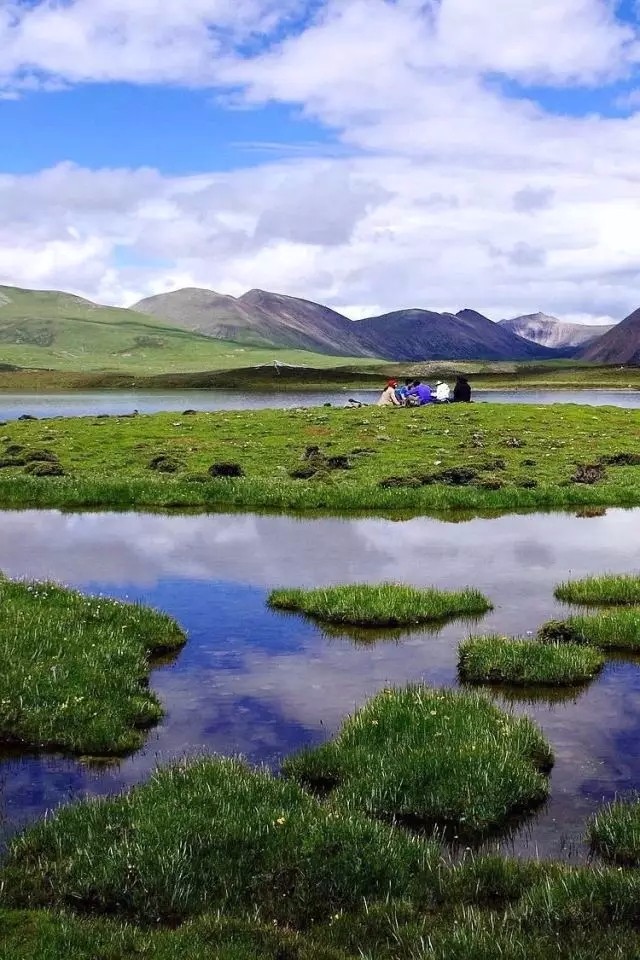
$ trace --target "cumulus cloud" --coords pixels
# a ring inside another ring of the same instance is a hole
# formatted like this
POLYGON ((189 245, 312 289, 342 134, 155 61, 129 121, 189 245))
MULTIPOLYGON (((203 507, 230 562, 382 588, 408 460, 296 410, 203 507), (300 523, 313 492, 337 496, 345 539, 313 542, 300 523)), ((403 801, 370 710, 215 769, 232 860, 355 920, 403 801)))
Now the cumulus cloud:
POLYGON ((204 285, 237 295, 254 285, 317 299, 357 316, 408 306, 453 310, 465 302, 495 318, 542 308, 557 315, 620 319, 638 305, 631 278, 640 266, 640 240, 633 226, 640 212, 636 157, 640 116, 567 116, 546 109, 512 83, 593 84, 630 74, 638 60, 638 30, 618 20, 606 0, 499 0, 489 5, 463 0, 192 0, 172 5, 155 0, 82 0, 24 4, 0 0, 0 71, 8 96, 26 85, 118 81, 206 86, 254 108, 273 101, 290 104, 331 129, 342 145, 334 157, 309 149, 260 166, 174 178, 153 170, 88 170, 67 163, 26 177, 0 175, 0 281, 71 289, 89 297, 121 303, 181 285, 204 285))

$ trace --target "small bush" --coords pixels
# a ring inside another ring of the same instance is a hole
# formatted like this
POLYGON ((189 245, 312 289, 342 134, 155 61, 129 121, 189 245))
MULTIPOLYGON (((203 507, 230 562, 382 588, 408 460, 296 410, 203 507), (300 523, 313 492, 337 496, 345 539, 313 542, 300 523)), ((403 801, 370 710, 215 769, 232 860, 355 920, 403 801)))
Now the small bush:
POLYGON ((421 589, 395 584, 377 585, 349 585, 308 590, 298 589, 276 589, 270 594, 268 602, 273 608, 304 613, 319 620, 330 623, 343 623, 359 626, 390 627, 423 623, 458 617, 470 617, 484 614, 492 608, 490 603, 479 591, 468 588, 457 592, 440 591, 433 588, 421 589))
POLYGON ((606 471, 604 467, 600 462, 596 464, 578 464, 574 473, 571 478, 571 483, 578 484, 592 485, 606 480, 606 471))
POLYGON ((588 836, 594 849, 604 857, 613 862, 636 867, 640 864, 640 799, 633 801, 617 801, 602 809, 590 822, 588 828, 588 836))
POLYGON ((337 738, 316 749, 303 752, 285 761, 283 773, 314 789, 333 790, 331 801, 336 809, 358 809, 382 819, 453 828, 457 835, 476 837, 502 826, 511 815, 533 808, 547 797, 548 782, 541 772, 553 763, 549 745, 530 720, 506 714, 481 695, 414 686, 401 690, 385 690, 345 722, 337 738))
POLYGON ((580 684, 591 680, 601 669, 604 664, 604 658, 600 652, 587 646, 572 644, 545 644, 535 641, 517 640, 495 636, 473 637, 461 644, 459 655, 459 670, 461 678, 466 682, 483 684, 506 683, 517 685, 545 685, 558 686, 580 684))
POLYGON ((615 454, 604 456, 602 457, 600 462, 605 465, 614 466, 640 466, 640 454, 629 452, 621 452, 615 454))
POLYGON ((61 464, 57 462, 31 462, 24 468, 24 473, 37 477, 60 477, 66 474, 61 464))
POLYGON ((245 473, 243 469, 239 464, 230 462, 226 463, 213 463, 208 470, 209 475, 213 478, 226 478, 231 479, 244 477, 245 473))
POLYGON ((25 463, 38 462, 58 463, 60 458, 52 451, 39 450, 27 451, 22 455, 25 463))
POLYGON ((577 605, 610 606, 640 605, 640 575, 615 575, 611 574, 562 583, 555 588, 555 595, 558 600, 577 605))
POLYGON ((573 616, 564 621, 551 621, 542 626, 538 634, 538 639, 545 643, 552 642, 586 644, 604 649, 634 651, 640 651, 640 609, 622 608, 591 616, 573 616))
POLYGON ((148 469, 158 472, 170 474, 178 472, 180 468, 180 464, 173 457, 166 455, 158 455, 151 460, 148 464, 148 469))

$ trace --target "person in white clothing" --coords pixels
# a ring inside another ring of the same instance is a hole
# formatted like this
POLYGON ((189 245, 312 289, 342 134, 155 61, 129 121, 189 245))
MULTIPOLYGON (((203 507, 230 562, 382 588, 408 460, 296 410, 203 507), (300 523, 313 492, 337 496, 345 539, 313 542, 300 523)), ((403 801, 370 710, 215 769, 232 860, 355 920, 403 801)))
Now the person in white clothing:
POLYGON ((451 389, 447 383, 440 381, 436 384, 435 396, 436 402, 445 403, 450 401, 451 397, 451 389))

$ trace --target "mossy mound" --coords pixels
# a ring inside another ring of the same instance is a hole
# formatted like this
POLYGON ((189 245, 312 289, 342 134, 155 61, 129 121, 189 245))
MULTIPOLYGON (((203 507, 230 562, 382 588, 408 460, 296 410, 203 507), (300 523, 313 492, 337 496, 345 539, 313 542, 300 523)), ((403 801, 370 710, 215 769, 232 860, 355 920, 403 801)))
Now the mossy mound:
POLYGON ((336 809, 358 809, 380 819, 452 828, 460 836, 478 837, 504 825, 515 814, 532 809, 546 798, 549 784, 543 773, 552 763, 552 752, 547 742, 531 721, 504 713, 481 695, 414 686, 401 690, 385 690, 344 723, 338 738, 316 749, 306 751, 285 761, 283 773, 314 789, 332 791, 332 802, 336 809))

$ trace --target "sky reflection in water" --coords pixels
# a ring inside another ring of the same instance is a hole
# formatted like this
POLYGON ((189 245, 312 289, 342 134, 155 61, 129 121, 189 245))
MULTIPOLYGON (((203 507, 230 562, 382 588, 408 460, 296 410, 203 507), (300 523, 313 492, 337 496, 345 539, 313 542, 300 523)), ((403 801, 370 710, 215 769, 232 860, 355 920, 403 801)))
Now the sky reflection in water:
MULTIPOLYGON (((168 709, 167 721, 150 734, 145 750, 121 763, 98 768, 58 757, 8 757, 0 763, 0 834, 84 792, 107 793, 144 779, 159 761, 202 751, 243 754, 252 761, 277 766, 283 755, 332 735, 345 715, 382 687, 423 679, 432 684, 455 684, 457 645, 470 626, 452 623, 435 632, 417 631, 366 646, 345 636, 332 636, 305 618, 268 611, 264 602, 271 587, 396 579, 415 584, 454 588, 472 584, 494 601, 496 610, 482 620, 482 630, 524 634, 564 609, 553 600, 553 586, 561 578, 605 571, 629 571, 640 567, 640 511, 610 510, 605 516, 587 519, 561 514, 513 516, 455 524, 424 518, 398 522, 372 519, 303 521, 285 517, 233 516, 66 515, 54 512, 0 513, 0 570, 13 577, 53 578, 86 590, 149 603, 174 615, 189 631, 189 644, 173 664, 155 671, 151 681, 168 709)), ((541 724, 557 753, 549 805, 505 846, 522 855, 584 856, 580 841, 586 818, 602 800, 640 784, 640 666, 619 660, 608 665, 597 683, 557 702, 514 703, 541 724)))

